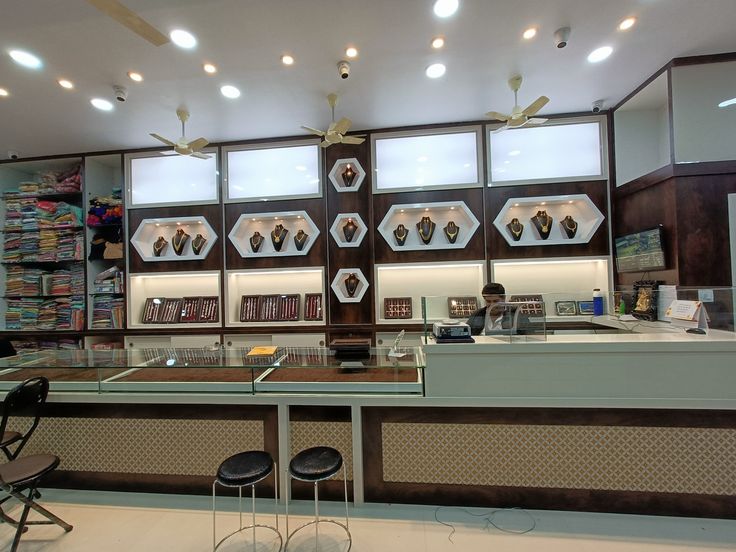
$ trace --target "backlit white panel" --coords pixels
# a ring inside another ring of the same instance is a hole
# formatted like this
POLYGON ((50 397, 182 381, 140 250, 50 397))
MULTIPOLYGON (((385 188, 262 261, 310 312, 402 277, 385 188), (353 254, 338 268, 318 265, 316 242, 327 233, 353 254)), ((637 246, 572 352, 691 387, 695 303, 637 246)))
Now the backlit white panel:
POLYGON ((232 151, 227 151, 227 186, 229 199, 251 199, 302 196, 317 196, 320 192, 319 149, 317 145, 298 146, 232 151))
POLYGON ((375 174, 376 190, 389 190, 401 188, 421 188, 443 186, 471 185, 478 183, 478 149, 476 132, 462 132, 427 136, 414 136, 390 138, 379 138, 375 140, 375 174))
POLYGON ((491 182, 499 182, 562 179, 581 177, 594 177, 603 175, 602 167, 600 126, 597 122, 557 125, 550 125, 509 130, 497 133, 490 132, 491 182))
POLYGON ((214 153, 209 159, 200 159, 186 156, 172 155, 130 158, 130 189, 132 206, 142 205, 218 201, 217 159, 214 153))

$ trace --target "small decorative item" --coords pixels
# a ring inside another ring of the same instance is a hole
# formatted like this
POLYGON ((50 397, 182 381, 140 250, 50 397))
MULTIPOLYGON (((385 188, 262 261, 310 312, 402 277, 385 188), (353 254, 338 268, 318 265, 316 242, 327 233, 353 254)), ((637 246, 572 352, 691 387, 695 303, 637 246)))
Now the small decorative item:
POLYGON ((657 313, 657 302, 655 295, 658 288, 662 283, 661 281, 646 280, 638 281, 633 283, 634 293, 632 314, 637 318, 650 321, 656 321, 658 316, 657 313))
POLYGON ((478 309, 478 301, 476 297, 468 296, 470 297, 448 297, 448 310, 450 318, 467 318, 478 309))
POLYGON ((533 315, 537 315, 539 316, 544 315, 544 304, 542 295, 536 294, 529 294, 527 295, 513 295, 509 298, 509 302, 516 303, 524 303, 518 308, 520 314, 533 315))
POLYGON ((399 224, 393 232, 397 245, 402 246, 405 244, 408 234, 408 230, 403 224, 399 224))
POLYGON ((190 323, 197 322, 201 306, 202 297, 184 297, 183 300, 181 310, 180 322, 185 323, 190 323))
POLYGON ((518 218, 513 218, 506 226, 511 234, 512 239, 515 241, 519 241, 523 233, 524 225, 520 222, 518 218))
POLYGON ((416 224, 419 234, 420 238, 425 245, 429 245, 433 236, 436 225, 429 216, 423 216, 421 221, 416 224))
POLYGON ((592 316, 594 313, 594 306, 593 301, 577 301, 577 308, 578 314, 583 315, 588 315, 592 316))
POLYGON ((142 323, 146 324, 151 323, 155 323, 159 321, 161 317, 162 308, 167 298, 157 298, 146 298, 143 310, 142 319, 142 323))
POLYGON ((277 320, 282 321, 295 321, 299 320, 300 294, 288 294, 286 295, 281 295, 278 307, 278 311, 277 320))
POLYGON ((355 296, 360 281, 358 277, 355 273, 350 273, 344 280, 347 295, 351 298, 355 296))
POLYGON ((172 244, 174 251, 176 255, 181 256, 183 252, 184 248, 190 237, 183 229, 179 228, 176 232, 172 239, 172 244))
POLYGON ((305 233, 303 229, 300 229, 294 237, 295 246, 298 251, 302 251, 309 237, 309 235, 305 233))
POLYGON ((161 322, 166 323, 178 323, 180 319, 182 308, 182 298, 166 298, 162 309, 161 322))
POLYGON ((547 214, 546 210, 541 210, 543 211, 538 211, 536 215, 531 219, 533 224, 537 229, 542 240, 546 240, 550 235, 553 218, 547 214))
POLYGON ((304 319, 313 321, 322 320, 322 293, 307 293, 305 296, 304 319))
POLYGON ((259 318, 259 311, 258 307, 260 296, 258 295, 243 295, 241 298, 240 321, 245 322, 257 321, 259 318))
POLYGON ((168 245, 168 243, 163 236, 159 236, 157 240, 153 243, 153 253, 155 257, 161 257, 165 250, 168 245))
POLYGON ((443 229, 444 232, 447 238, 449 243, 454 244, 457 239, 459 231, 459 227, 455 223, 455 222, 451 220, 447 224, 443 229))
POLYGON ((253 252, 256 253, 260 250, 264 239, 260 233, 256 231, 249 240, 253 252))
POLYGON ((569 215, 567 215, 560 224, 561 224, 563 230, 567 237, 571 239, 575 237, 578 227, 578 223, 569 215))
POLYGON ((348 218, 345 224, 342 229, 346 242, 352 242, 353 239, 359 227, 354 223, 352 218, 348 218))
POLYGON ((273 246, 275 251, 281 251, 287 235, 289 231, 281 224, 277 224, 271 232, 271 238, 273 246))
POLYGON ((209 297, 202 297, 200 310, 198 318, 198 322, 217 322, 219 319, 219 298, 216 296, 211 296, 209 297))
POLYGON ((259 305, 259 320, 264 321, 276 321, 278 318, 280 295, 262 295, 259 305))
POLYGON ((342 173, 342 178, 343 182, 347 188, 353 187, 352 186, 357 173, 353 169, 349 163, 346 168, 342 173))
POLYGON ((199 255, 206 244, 208 240, 201 235, 202 234, 197 234, 192 241, 192 249, 195 255, 199 255))
POLYGON ((412 297, 399 297, 397 298, 384 298, 384 319, 408 319, 412 318, 412 297))
POLYGON ((557 316, 574 316, 577 314, 576 301, 556 301, 555 306, 557 316))

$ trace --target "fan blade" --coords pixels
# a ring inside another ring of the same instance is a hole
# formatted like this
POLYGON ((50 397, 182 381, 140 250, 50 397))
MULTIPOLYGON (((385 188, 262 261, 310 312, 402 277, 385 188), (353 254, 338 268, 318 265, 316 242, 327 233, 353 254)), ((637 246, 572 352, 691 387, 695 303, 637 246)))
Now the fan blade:
POLYGON ((334 131, 340 134, 345 134, 349 129, 353 122, 348 118, 344 117, 338 121, 334 125, 334 131))
POLYGON ((525 109, 521 113, 527 116, 531 116, 535 114, 540 110, 550 101, 548 97, 544 96, 541 96, 531 104, 525 109))
POLYGON ((176 146, 176 143, 159 135, 155 133, 150 133, 151 136, 165 144, 172 147, 176 146))
POLYGON ((187 147, 194 152, 197 152, 205 147, 209 144, 208 140, 202 137, 199 138, 188 143, 187 147))
POLYGON ((329 147, 331 144, 331 143, 325 140, 320 143, 320 147, 325 148, 329 147))
POLYGON ((505 125, 501 127, 492 131, 493 134, 497 134, 504 131, 508 130, 509 126, 505 125))
POLYGON ((495 120, 503 121, 507 121, 512 117, 498 112, 492 111, 486 113, 486 116, 491 118, 495 120))
POLYGON ((323 131, 309 127, 305 126, 301 126, 301 128, 308 131, 309 132, 318 136, 324 136, 326 133, 323 131))
POLYGON ((342 139, 342 143, 345 144, 362 144, 365 140, 365 138, 363 138, 356 136, 343 136, 342 139))
POLYGON ((549 120, 545 118, 531 118, 527 120, 527 124, 532 125, 540 125, 545 123, 549 120))
POLYGON ((87 0, 88 3, 152 44, 156 46, 160 46, 169 43, 170 39, 134 12, 122 4, 117 0, 87 0))
POLYGON ((192 157, 194 157, 200 159, 210 159, 211 157, 212 156, 208 155, 198 152, 194 152, 189 155, 192 157))

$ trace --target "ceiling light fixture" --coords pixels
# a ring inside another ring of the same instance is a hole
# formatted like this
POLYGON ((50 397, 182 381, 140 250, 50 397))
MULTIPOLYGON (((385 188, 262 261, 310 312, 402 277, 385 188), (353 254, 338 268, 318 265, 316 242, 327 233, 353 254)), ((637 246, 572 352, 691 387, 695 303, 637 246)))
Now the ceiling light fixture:
POLYGON ((434 79, 442 77, 446 73, 446 68, 444 64, 440 63, 436 63, 428 66, 425 71, 427 77, 434 79))
POLYGON ((736 97, 719 103, 718 106, 720 108, 725 108, 732 105, 736 105, 736 97))
POLYGON ((28 52, 21 50, 10 50, 9 53, 10 57, 17 63, 25 67, 33 69, 40 69, 43 65, 42 61, 36 56, 28 52))
POLYGON ((60 79, 56 82, 63 88, 68 89, 73 89, 74 87, 73 83, 70 81, 66 79, 60 79))
POLYGON ((633 27, 636 22, 636 18, 634 17, 629 17, 621 21, 621 22, 618 27, 619 30, 624 31, 628 30, 633 27))
POLYGON ((348 47, 345 51, 345 55, 349 58, 355 58, 358 56, 358 52, 357 48, 350 46, 352 47, 348 47))
POLYGON ((227 98, 231 99, 235 99, 240 97, 241 93, 239 89, 234 86, 230 85, 223 85, 220 89, 222 95, 227 98))
POLYGON ((436 0, 433 7, 433 10, 436 16, 442 18, 446 18, 451 16, 458 10, 459 4, 459 0, 436 0))
POLYGON ((530 27, 524 31, 522 35, 524 39, 529 40, 535 37, 537 33, 537 28, 535 27, 530 27))
POLYGON ((217 71, 217 67, 214 65, 210 63, 205 63, 203 66, 204 71, 209 74, 215 74, 217 71))
POLYGON ((289 66, 293 65, 295 60, 294 60, 293 56, 286 54, 281 57, 281 60, 283 64, 289 66))
POLYGON ((132 71, 127 73, 128 77, 132 80, 136 82, 141 82, 143 81, 143 77, 140 73, 132 71))
POLYGON ((192 49, 197 45, 197 41, 195 37, 190 33, 184 30, 178 29, 171 31, 170 36, 173 43, 181 48, 188 49, 192 49))
POLYGON ((103 111, 109 111, 113 110, 113 104, 105 99, 99 98, 94 98, 89 101, 96 108, 103 111))
POLYGON ((431 44, 432 48, 436 49, 440 49, 444 47, 445 43, 445 41, 444 37, 439 36, 441 37, 436 37, 432 39, 431 44))
POLYGON ((1 88, 0 89, 0 97, 5 97, 9 96, 9 93, 7 89, 1 88))
POLYGON ((602 61, 606 59, 611 55, 613 51, 612 47, 608 46, 604 46, 594 50, 588 55, 587 60, 591 63, 597 63, 602 61))

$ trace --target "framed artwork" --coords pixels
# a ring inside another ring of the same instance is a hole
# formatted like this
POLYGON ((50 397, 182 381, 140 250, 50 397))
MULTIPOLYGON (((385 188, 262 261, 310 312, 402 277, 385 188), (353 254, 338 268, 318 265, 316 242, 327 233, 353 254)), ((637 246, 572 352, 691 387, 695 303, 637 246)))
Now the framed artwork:
POLYGON ((594 315, 594 305, 593 301, 577 301, 577 308, 578 314, 583 315, 594 315))
POLYGON ((634 293, 632 314, 637 318, 644 320, 653 321, 657 321, 657 300, 656 293, 662 281, 646 280, 638 281, 633 283, 634 293))
POLYGON ((575 301, 555 301, 556 316, 575 316, 577 313, 577 307, 575 301))

